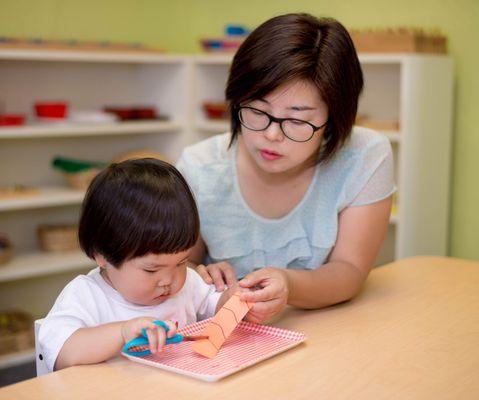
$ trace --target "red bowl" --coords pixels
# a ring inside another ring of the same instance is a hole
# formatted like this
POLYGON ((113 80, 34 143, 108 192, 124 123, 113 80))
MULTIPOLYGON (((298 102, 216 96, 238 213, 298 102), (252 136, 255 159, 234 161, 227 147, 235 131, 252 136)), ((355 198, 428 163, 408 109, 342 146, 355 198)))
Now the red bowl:
POLYGON ((56 102, 54 103, 40 102, 35 103, 35 108, 37 117, 44 118, 51 118, 62 119, 66 118, 67 114, 68 104, 65 102, 56 102))
POLYGON ((157 118, 156 111, 155 109, 147 107, 143 108, 134 108, 137 119, 155 119, 157 118))
POLYGON ((107 107, 103 108, 104 112, 111 113, 117 116, 119 120, 123 121, 135 119, 134 113, 132 109, 130 108, 109 107, 107 107))
POLYGON ((213 119, 225 119, 229 118, 229 114, 228 103, 226 102, 207 102, 203 103, 203 108, 208 118, 213 119))
POLYGON ((3 114, 5 115, 0 115, 0 126, 19 126, 24 125, 25 121, 25 117, 24 115, 16 114, 3 114))
POLYGON ((118 107, 105 107, 104 110, 106 112, 115 114, 121 121, 136 120, 157 119, 156 109, 149 107, 124 107, 126 108, 118 107))

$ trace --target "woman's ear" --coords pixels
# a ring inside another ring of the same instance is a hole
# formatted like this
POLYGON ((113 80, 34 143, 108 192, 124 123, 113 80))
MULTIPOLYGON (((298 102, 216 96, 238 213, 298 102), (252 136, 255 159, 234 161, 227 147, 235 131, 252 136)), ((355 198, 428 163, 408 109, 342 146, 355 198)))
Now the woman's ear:
POLYGON ((97 265, 101 268, 105 268, 107 263, 106 259, 102 255, 98 253, 94 253, 94 258, 97 265))

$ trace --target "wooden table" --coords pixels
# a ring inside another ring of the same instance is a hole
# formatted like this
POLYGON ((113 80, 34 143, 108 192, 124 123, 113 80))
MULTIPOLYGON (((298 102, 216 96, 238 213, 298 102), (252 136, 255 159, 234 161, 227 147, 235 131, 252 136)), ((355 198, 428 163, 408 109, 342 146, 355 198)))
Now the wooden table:
POLYGON ((137 399, 141 400, 186 399, 190 400, 209 399, 356 399, 479 399, 479 263, 448 258, 417 257, 396 262, 373 270, 361 294, 352 301, 322 310, 307 311, 288 308, 273 325, 304 332, 307 336, 307 342, 295 348, 215 383, 207 383, 135 363, 120 358, 110 363, 74 367, 0 389, 0 399, 137 399))

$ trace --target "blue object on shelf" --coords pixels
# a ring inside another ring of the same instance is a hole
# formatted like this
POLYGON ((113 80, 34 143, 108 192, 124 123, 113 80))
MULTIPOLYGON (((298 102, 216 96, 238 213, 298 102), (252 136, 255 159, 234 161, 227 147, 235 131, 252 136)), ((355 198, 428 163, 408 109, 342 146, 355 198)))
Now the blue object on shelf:
POLYGON ((249 33, 248 29, 241 25, 236 25, 230 24, 232 25, 228 25, 225 27, 225 31, 226 35, 231 36, 244 36, 248 34, 249 33))
POLYGON ((218 49, 222 48, 223 44, 221 40, 207 39, 204 42, 207 47, 213 49, 218 49))

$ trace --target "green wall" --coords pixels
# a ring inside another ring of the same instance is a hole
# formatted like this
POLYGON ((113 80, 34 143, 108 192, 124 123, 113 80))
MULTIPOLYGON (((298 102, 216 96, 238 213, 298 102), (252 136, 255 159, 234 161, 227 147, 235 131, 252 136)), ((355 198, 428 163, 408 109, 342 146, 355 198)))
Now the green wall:
POLYGON ((171 0, 167 1, 139 0, 94 1, 90 0, 0 0, 0 36, 37 37, 58 39, 63 38, 124 41, 138 41, 174 52, 186 53, 199 52, 198 39, 204 36, 219 36, 226 22, 240 23, 253 27, 274 15, 287 12, 304 11, 318 15, 331 16, 339 20, 347 27, 419 26, 429 28, 438 27, 449 39, 449 50, 455 61, 456 69, 456 87, 452 187, 450 254, 456 257, 479 259, 479 133, 479 47, 479 0, 408 0, 384 1, 362 0, 351 1, 331 0, 274 0, 268 1, 196 0, 171 0))

